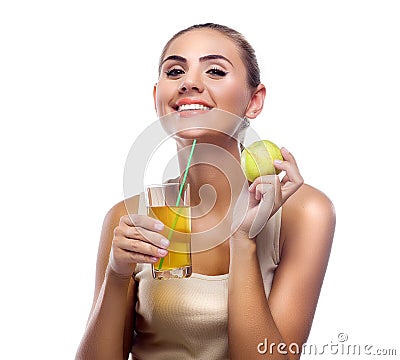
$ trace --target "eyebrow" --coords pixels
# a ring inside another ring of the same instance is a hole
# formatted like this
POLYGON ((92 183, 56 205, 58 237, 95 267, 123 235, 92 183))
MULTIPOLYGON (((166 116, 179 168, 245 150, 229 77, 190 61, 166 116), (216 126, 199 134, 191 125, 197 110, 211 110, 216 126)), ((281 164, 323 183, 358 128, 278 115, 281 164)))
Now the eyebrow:
MULTIPOLYGON (((216 54, 213 54, 209 55, 203 56, 199 58, 199 61, 202 62, 210 60, 221 59, 227 61, 233 68, 233 65, 231 61, 225 57, 221 55, 216 54)), ((178 61, 183 63, 187 63, 187 59, 181 56, 177 55, 170 55, 162 61, 161 65, 165 62, 169 60, 173 60, 178 61)))

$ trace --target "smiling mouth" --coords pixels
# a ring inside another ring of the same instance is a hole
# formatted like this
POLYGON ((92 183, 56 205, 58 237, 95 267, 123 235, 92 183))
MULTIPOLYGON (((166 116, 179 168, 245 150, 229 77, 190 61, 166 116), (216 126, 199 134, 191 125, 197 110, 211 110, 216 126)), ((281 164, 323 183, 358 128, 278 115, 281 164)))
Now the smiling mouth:
POLYGON ((207 111, 213 109, 210 107, 208 107, 201 104, 186 104, 179 106, 177 109, 178 112, 184 111, 193 110, 207 111))

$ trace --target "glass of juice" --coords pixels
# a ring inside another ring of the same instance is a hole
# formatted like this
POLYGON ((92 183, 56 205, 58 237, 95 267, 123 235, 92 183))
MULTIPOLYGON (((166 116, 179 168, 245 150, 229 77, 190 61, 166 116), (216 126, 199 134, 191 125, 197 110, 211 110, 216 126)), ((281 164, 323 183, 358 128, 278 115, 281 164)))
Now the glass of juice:
POLYGON ((167 183, 163 184, 145 186, 145 195, 147 211, 147 215, 162 222, 165 226, 161 234, 170 241, 170 245, 168 249, 168 254, 152 265, 152 274, 154 279, 186 278, 191 276, 192 272, 191 255, 191 224, 190 201, 190 184, 167 183))

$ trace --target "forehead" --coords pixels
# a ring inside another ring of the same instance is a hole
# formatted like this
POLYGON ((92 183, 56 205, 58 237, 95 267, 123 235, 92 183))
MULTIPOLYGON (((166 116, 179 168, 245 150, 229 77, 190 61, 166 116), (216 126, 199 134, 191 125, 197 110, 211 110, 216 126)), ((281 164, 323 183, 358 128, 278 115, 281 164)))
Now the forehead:
POLYGON ((189 58, 191 57, 198 58, 202 56, 213 54, 217 54, 225 56, 234 63, 241 62, 240 51, 237 46, 229 37, 218 31, 211 29, 196 29, 183 34, 171 42, 165 54, 165 57, 172 55, 180 55, 189 58))

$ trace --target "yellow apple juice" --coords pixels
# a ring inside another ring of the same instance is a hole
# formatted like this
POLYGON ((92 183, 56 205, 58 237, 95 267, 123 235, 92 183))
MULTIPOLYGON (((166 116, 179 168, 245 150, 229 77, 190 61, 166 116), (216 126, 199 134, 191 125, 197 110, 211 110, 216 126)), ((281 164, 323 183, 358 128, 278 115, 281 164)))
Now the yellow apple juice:
POLYGON ((168 248, 168 254, 157 262, 153 264, 153 277, 158 278, 167 277, 189 277, 191 274, 191 229, 190 206, 153 206, 147 208, 147 215, 160 221, 165 225, 161 234, 171 242, 168 248), (160 275, 164 272, 164 276, 160 275))

